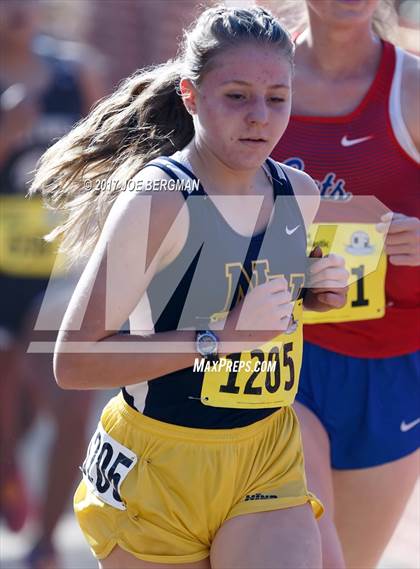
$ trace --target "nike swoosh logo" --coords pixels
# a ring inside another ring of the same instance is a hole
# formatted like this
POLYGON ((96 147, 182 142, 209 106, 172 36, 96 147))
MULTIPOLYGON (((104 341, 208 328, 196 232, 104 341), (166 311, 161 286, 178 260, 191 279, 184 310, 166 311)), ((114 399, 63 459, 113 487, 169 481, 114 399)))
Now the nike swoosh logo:
POLYGON ((342 137, 341 141, 341 145, 344 147, 350 147, 361 143, 371 139, 373 137, 372 135, 359 138, 352 139, 348 139, 347 135, 346 135, 342 137))
POLYGON ((407 423, 404 421, 401 422, 400 428, 401 432, 406 432, 410 430, 420 423, 420 418, 418 418, 413 421, 408 423, 407 423))
POLYGON ((297 226, 291 229, 289 229, 286 225, 286 232, 288 236, 289 234, 289 236, 293 234, 300 226, 301 225, 297 225, 297 226))

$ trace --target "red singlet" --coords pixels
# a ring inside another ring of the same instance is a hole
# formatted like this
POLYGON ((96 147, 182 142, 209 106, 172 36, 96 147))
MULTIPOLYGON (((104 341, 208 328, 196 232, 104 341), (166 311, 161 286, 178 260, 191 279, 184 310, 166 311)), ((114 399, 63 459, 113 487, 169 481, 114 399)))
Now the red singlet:
MULTIPOLYGON (((391 120, 392 100, 390 105, 391 89, 396 68, 397 55, 396 47, 384 41, 381 60, 376 76, 365 97, 355 110, 348 115, 335 117, 321 117, 292 115, 287 131, 272 153, 274 159, 306 171, 317 181, 323 196, 374 195, 393 211, 420 218, 420 169, 414 158, 399 143, 391 120)), ((412 352, 420 348, 420 267, 394 266, 388 262, 386 281, 386 315, 382 319, 334 324, 311 325, 305 326, 305 340, 334 351, 351 356, 376 358, 396 356, 412 352)))

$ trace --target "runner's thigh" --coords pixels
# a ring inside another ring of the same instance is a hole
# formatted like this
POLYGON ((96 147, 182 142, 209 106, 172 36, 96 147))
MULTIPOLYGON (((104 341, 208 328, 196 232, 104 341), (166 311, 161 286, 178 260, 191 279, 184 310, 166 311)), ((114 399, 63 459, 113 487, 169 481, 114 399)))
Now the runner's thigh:
POLYGON ((309 409, 300 403, 296 402, 294 408, 298 416, 301 429, 307 479, 309 490, 315 494, 324 504, 325 512, 319 521, 319 528, 321 535, 323 563, 323 569, 339 569, 344 567, 344 559, 336 528, 334 524, 334 499, 332 473, 330 463, 330 445, 327 433, 317 416, 309 409))
POLYGON ((333 471, 336 510, 335 514, 336 524, 343 548, 347 566, 356 569, 376 566, 397 525, 415 485, 419 471, 419 456, 417 451, 399 460, 376 467, 352 470, 339 470, 333 471))
POLYGON ((298 569, 302 568, 317 569, 321 566, 321 546, 318 528, 310 505, 306 504, 302 506, 236 516, 224 523, 217 533, 211 548, 210 557, 212 569, 298 569))
POLYGON ((332 474, 330 463, 330 445, 328 435, 323 425, 316 415, 309 409, 301 403, 297 402, 293 406, 299 419, 305 460, 305 469, 308 483, 308 487, 323 503, 326 511, 333 515, 334 509, 334 500, 332 474))

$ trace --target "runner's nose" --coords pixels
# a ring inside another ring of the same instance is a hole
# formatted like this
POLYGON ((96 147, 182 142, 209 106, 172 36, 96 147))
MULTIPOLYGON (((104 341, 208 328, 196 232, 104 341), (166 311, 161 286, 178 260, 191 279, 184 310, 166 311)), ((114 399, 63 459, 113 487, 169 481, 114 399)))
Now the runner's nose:
POLYGON ((253 101, 247 117, 248 122, 252 124, 268 124, 268 113, 269 111, 264 97, 258 97, 253 101))

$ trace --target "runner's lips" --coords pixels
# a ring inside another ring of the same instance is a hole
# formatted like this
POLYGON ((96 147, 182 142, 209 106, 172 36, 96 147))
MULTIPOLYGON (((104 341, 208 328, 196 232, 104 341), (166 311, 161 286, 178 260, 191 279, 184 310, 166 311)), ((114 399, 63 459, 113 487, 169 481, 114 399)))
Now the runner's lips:
POLYGON ((238 139, 242 142, 260 143, 266 143, 267 141, 266 139, 260 138, 253 138, 249 137, 251 138, 246 138, 238 139))

